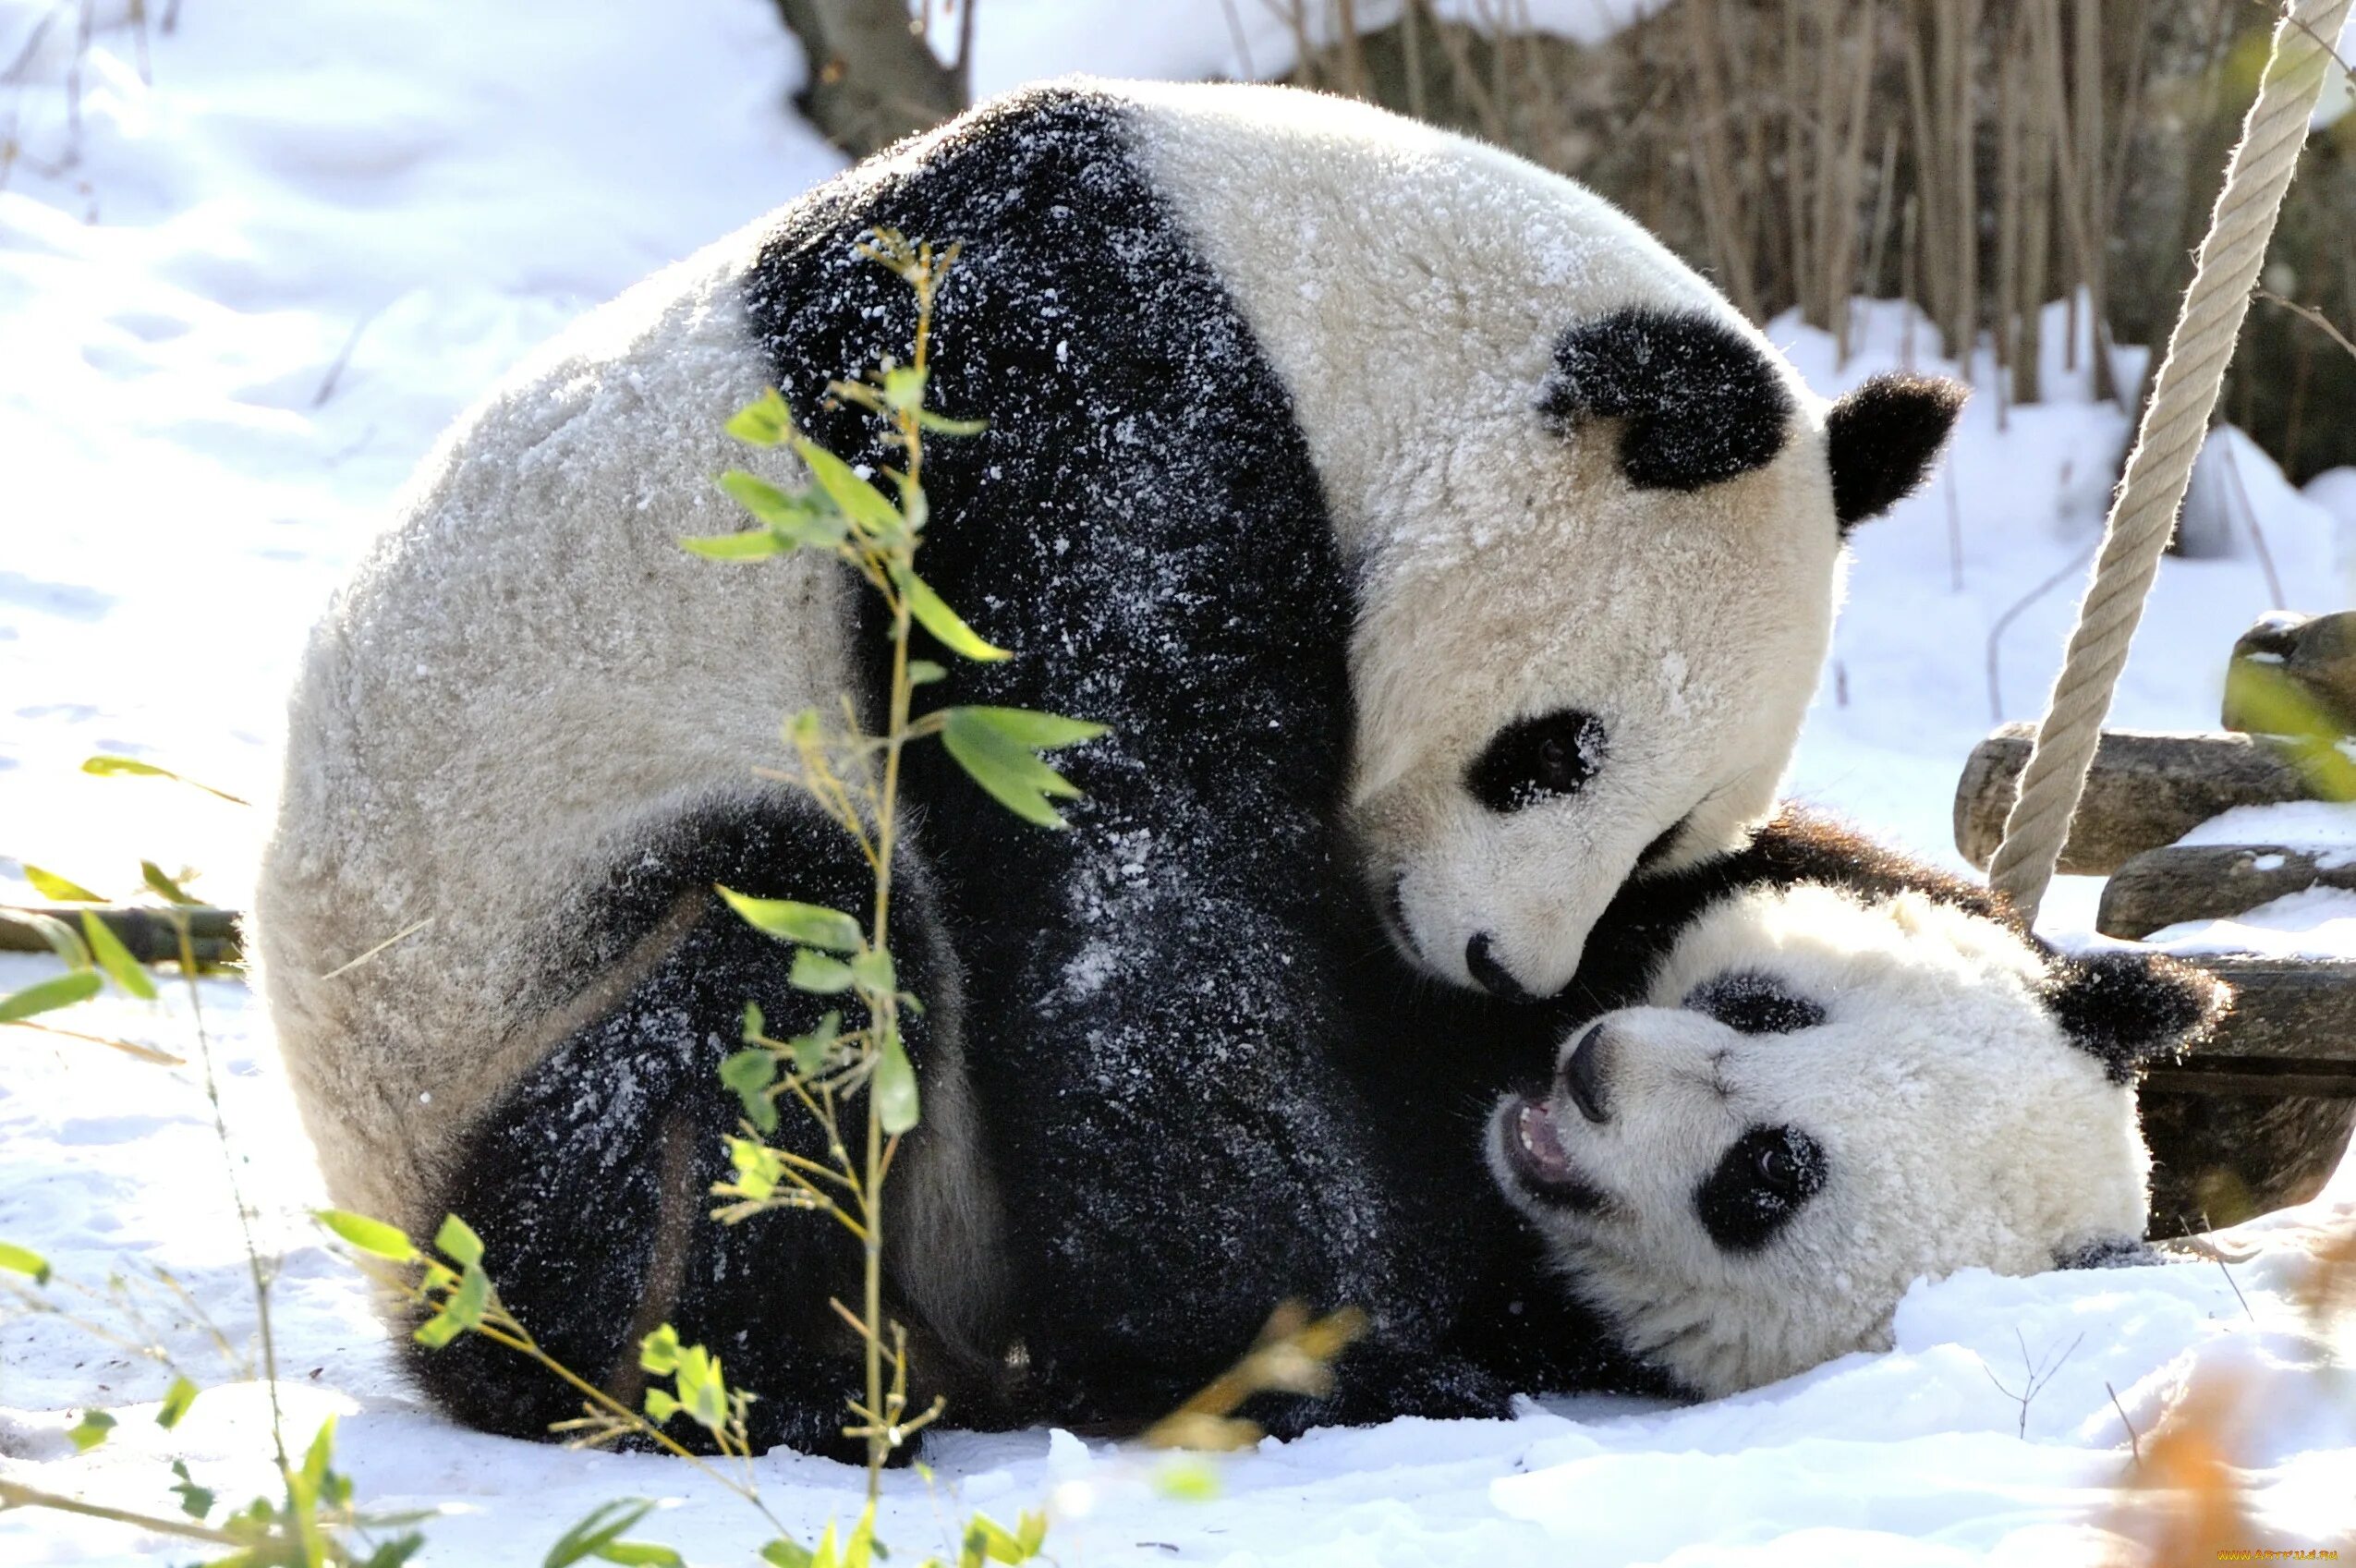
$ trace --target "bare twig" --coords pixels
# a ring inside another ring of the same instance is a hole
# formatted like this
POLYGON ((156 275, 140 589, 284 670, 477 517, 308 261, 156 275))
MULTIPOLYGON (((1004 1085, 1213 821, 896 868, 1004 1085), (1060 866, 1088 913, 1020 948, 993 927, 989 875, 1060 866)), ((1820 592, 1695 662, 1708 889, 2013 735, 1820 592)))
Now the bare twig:
POLYGON ((2129 1419, 2115 1390, 2107 1380, 2104 1385, 2129 1436, 2136 1467, 2140 1469, 2143 1463, 2140 1436, 2129 1419))

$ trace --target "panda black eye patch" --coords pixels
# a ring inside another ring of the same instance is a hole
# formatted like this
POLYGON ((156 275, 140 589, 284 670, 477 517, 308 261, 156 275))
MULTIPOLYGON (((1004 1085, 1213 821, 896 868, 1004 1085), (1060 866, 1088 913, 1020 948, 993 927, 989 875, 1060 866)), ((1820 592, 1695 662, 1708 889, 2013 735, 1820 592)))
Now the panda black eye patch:
POLYGON ((1828 1159, 1822 1146, 1807 1134, 1791 1126, 1750 1127, 1726 1149, 1718 1165, 1694 1191, 1694 1212, 1714 1243, 1724 1251, 1742 1255, 1760 1250, 1823 1189, 1828 1177, 1828 1159))
POLYGON ((1545 800, 1578 793, 1597 772, 1606 755, 1607 733, 1601 722, 1590 712, 1568 709, 1512 723, 1498 732, 1466 771, 1465 787, 1485 808, 1501 814, 1517 811, 1545 800))
POLYGON ((1684 1008, 1703 1014, 1743 1034, 1781 1034, 1816 1027, 1825 1022, 1827 1013, 1819 1003, 1791 992, 1772 976, 1755 970, 1739 970, 1723 973, 1694 988, 1682 1003, 1684 1008))

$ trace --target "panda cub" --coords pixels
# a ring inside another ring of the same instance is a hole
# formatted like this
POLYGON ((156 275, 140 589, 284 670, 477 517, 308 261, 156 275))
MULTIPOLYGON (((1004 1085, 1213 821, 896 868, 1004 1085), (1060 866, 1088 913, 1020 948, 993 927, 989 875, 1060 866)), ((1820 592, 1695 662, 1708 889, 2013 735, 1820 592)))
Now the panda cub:
POLYGON ((2133 1080, 2141 1064, 2200 1037, 2226 1006, 2227 989, 2193 967, 2155 954, 2043 952, 1986 893, 1884 856, 1872 874, 1786 881, 1769 845, 1747 868, 1720 872, 1632 1000, 1565 1037, 1549 1086, 1501 1098, 1490 1117, 1488 1164, 1504 1195, 1536 1226, 1573 1298, 1606 1318, 1622 1346, 1695 1394, 1712 1398, 1773 1381, 1851 1351, 1888 1347, 1893 1310, 1913 1281, 1974 1265, 2017 1275, 2136 1250, 2146 1225, 2149 1158, 2139 1132, 2133 1080))

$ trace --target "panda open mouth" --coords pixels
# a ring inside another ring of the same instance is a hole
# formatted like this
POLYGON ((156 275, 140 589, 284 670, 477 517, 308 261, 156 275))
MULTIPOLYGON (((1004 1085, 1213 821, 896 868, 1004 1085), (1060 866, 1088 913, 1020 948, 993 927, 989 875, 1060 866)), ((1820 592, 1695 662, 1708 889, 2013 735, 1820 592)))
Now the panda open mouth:
POLYGON ((1589 1211, 1601 1208, 1602 1197, 1575 1170, 1559 1137, 1555 1123, 1544 1101, 1526 1096, 1514 1096, 1496 1118, 1496 1136, 1503 1163, 1524 1194, 1548 1206, 1589 1211))

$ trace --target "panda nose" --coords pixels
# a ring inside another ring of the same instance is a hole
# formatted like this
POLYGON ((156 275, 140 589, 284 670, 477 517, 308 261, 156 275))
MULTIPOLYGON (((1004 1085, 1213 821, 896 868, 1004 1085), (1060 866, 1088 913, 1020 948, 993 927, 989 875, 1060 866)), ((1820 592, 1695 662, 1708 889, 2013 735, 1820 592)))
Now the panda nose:
POLYGON ((1580 1039, 1563 1064, 1559 1076, 1564 1091, 1587 1121, 1600 1124, 1609 1120, 1605 1082, 1608 1042, 1604 1024, 1597 1023, 1580 1039))
POLYGON ((1476 983, 1494 996, 1510 1001, 1531 1001, 1530 994, 1493 954, 1490 936, 1486 932, 1478 932, 1469 940, 1465 952, 1466 970, 1476 983))

